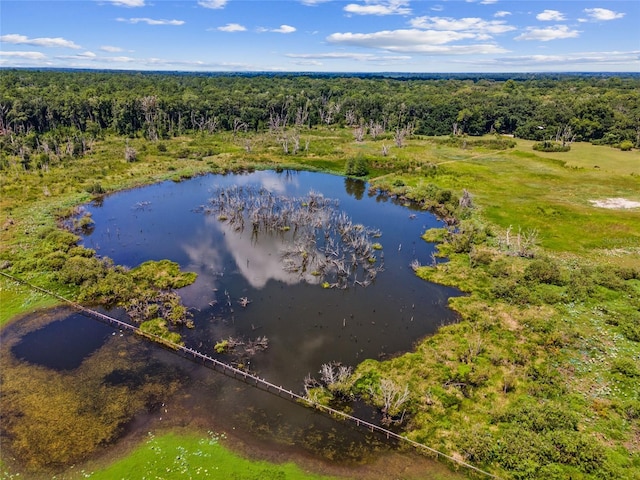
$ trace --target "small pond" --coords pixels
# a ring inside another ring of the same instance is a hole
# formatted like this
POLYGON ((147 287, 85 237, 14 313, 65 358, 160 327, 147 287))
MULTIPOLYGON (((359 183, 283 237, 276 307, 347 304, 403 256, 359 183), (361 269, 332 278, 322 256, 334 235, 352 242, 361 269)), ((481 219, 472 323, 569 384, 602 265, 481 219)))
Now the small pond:
MULTIPOLYGON (((456 318, 446 305, 450 297, 459 294, 456 290, 422 281, 415 276, 410 263, 430 264, 435 247, 419 238, 426 229, 443 225, 434 215, 382 195, 369 193, 364 182, 319 173, 259 171, 245 174, 207 175, 180 182, 168 182, 118 193, 86 206, 96 225, 82 240, 84 245, 124 266, 134 267, 145 261, 168 259, 199 275, 195 283, 179 292, 192 312, 195 328, 182 330, 187 345, 215 357, 214 344, 229 337, 246 341, 262 337, 268 338, 268 348, 244 360, 252 370, 270 381, 300 392, 306 375, 316 376, 323 363, 336 362, 353 367, 367 358, 383 358, 412 349, 415 342, 456 318), (335 213, 370 232, 375 243, 375 278, 368 278, 364 269, 338 288, 323 288, 323 276, 285 267, 284 249, 295 240, 295 232, 257 231, 247 224, 243 229, 211 210, 211 199, 240 186, 247 190, 284 198, 305 198, 310 192, 330 201, 335 213)), ((281 441, 319 457, 337 459, 363 456, 355 444, 367 445, 361 434, 321 416, 171 355, 156 346, 142 345, 132 342, 171 365, 179 364, 190 382, 174 407, 151 414, 184 426, 197 417, 199 424, 222 430, 236 430, 245 441, 281 441)), ((89 328, 70 317, 24 336, 14 347, 16 357, 54 369, 68 369, 105 341, 104 326, 89 328), (40 352, 44 334, 49 342, 63 343, 72 363, 66 363, 40 352)))

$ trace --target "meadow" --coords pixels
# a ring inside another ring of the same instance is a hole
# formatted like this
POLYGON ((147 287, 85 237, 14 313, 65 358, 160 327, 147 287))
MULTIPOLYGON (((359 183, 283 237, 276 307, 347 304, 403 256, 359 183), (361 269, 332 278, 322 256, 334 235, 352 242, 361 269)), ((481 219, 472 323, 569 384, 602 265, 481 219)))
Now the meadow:
MULTIPOLYGON (((269 134, 200 134, 157 141, 109 136, 95 142, 88 156, 29 171, 16 163, 0 173, 0 261, 3 270, 69 297, 79 297, 88 286, 61 281, 60 262, 89 253, 74 251, 73 239, 59 233, 58 223, 78 205, 104 194, 169 179, 175 181, 210 172, 218 173, 248 169, 310 169, 342 174, 356 163, 364 168, 371 192, 382 192, 419 203, 451 221, 451 227, 425 232, 424 240, 439 242, 440 255, 448 261, 413 267, 420 278, 461 288, 467 295, 450 300, 451 307, 458 312, 461 320, 417 344, 414 351, 386 361, 365 360, 341 389, 375 404, 378 400, 369 387, 384 378, 410 387, 409 421, 403 428, 411 438, 480 466, 504 478, 637 478, 640 474, 640 310, 640 209, 607 209, 594 206, 592 201, 620 197, 640 203, 640 152, 575 142, 566 153, 533 152, 531 141, 495 136, 455 138, 414 136, 397 148, 389 135, 357 142, 348 128, 306 130, 300 137, 306 148, 290 154, 269 134), (126 147, 136 150, 136 161, 125 160, 126 147)), ((195 438, 163 434, 91 478, 112 478, 127 471, 127 462, 143 462, 149 475, 160 475, 170 466, 158 461, 156 448, 180 448, 182 458, 194 460, 210 437, 194 431, 195 438)), ((21 315, 50 306, 52 301, 0 276, 0 324, 18 320, 21 315)), ((292 467, 249 466, 235 459, 218 463, 238 467, 228 474, 250 479, 266 470, 274 478, 310 478, 292 467)), ((330 402, 334 391, 324 397, 330 402)))

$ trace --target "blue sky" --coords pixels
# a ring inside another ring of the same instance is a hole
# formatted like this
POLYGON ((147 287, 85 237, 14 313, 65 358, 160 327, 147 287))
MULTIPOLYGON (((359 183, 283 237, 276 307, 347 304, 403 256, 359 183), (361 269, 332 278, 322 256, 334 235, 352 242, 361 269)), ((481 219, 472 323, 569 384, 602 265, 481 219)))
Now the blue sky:
POLYGON ((229 71, 396 72, 566 72, 578 71, 640 72, 640 0, 558 1, 446 0, 128 0, 1 0, 0 5, 0 67, 61 67, 139 70, 229 71))

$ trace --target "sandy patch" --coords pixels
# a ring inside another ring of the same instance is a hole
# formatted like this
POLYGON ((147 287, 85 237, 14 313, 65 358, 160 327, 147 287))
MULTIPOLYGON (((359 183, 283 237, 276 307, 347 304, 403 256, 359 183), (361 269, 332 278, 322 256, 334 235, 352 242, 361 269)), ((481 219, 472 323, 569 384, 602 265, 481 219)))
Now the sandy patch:
POLYGON ((590 200, 590 203, 597 207, 611 209, 627 209, 640 208, 640 202, 633 201, 622 198, 610 198, 602 200, 590 200))

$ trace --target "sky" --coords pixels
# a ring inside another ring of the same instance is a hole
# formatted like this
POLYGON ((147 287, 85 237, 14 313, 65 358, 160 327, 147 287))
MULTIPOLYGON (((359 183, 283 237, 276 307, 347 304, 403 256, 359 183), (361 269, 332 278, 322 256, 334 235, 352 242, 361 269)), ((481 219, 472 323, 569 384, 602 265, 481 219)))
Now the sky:
POLYGON ((1 0, 0 5, 0 67, 42 67, 164 71, 373 72, 456 73, 535 72, 640 72, 640 1, 518 0, 212 0, 1 0))

